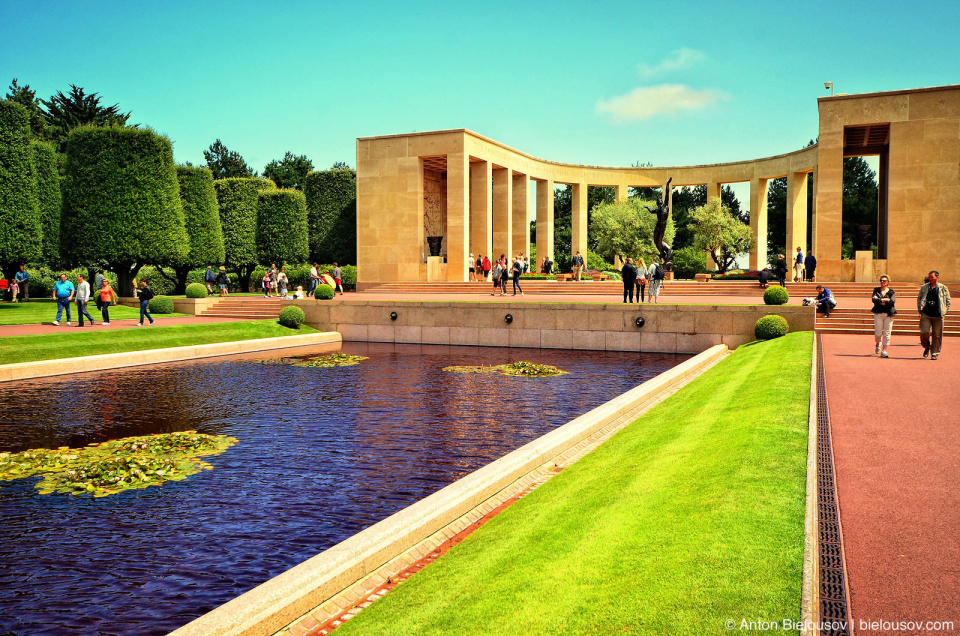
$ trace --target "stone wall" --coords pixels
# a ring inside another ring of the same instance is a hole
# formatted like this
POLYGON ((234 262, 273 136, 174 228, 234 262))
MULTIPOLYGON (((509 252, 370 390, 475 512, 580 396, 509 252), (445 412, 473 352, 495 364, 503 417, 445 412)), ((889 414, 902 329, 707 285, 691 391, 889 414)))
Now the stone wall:
POLYGON ((814 330, 815 316, 813 307, 747 305, 597 304, 454 302, 383 301, 349 302, 334 300, 297 305, 305 310, 307 324, 322 331, 335 331, 342 334, 343 341, 357 341, 625 351, 680 353, 698 353, 720 343, 732 349, 754 340, 754 325, 759 318, 768 314, 779 314, 787 319, 791 331, 814 330), (636 326, 638 316, 644 319, 643 327, 636 326), (513 322, 505 321, 509 313, 513 322))

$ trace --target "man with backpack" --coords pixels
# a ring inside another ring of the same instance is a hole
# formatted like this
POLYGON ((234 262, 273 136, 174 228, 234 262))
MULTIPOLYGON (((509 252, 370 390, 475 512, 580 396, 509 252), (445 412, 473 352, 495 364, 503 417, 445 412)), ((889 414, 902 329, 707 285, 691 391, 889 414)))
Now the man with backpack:
POLYGON ((649 298, 648 302, 658 303, 658 298, 665 275, 665 271, 657 256, 653 256, 648 270, 649 288, 649 298))
POLYGON ((204 275, 204 279, 209 296, 213 295, 213 285, 216 281, 216 275, 213 270, 209 264, 204 275))
POLYGON ((573 256, 572 260, 573 278, 577 281, 581 281, 581 273, 584 265, 584 261, 579 251, 573 256))

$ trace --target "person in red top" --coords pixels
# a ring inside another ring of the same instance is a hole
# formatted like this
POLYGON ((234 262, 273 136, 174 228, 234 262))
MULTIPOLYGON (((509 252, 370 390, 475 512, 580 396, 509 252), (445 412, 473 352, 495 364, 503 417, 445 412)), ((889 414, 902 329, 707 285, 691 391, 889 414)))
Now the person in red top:
POLYGON ((488 279, 492 266, 488 256, 484 256, 483 262, 483 266, 484 276, 485 280, 488 279))

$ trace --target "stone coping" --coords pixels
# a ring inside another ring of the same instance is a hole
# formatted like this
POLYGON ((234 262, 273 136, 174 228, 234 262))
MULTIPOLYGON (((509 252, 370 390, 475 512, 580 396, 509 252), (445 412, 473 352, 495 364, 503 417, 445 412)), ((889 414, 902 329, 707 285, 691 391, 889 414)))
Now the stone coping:
POLYGON ((803 625, 800 630, 801 636, 817 636, 817 630, 814 626, 820 623, 819 599, 818 498, 818 390, 817 373, 818 367, 817 336, 813 336, 812 344, 811 380, 808 417, 808 448, 806 486, 804 535, 805 539, 801 599, 801 620, 803 625))
POLYGON ((493 497, 519 479, 543 466, 618 418, 659 393, 687 380, 726 355, 729 349, 724 345, 716 345, 692 358, 464 477, 187 624, 172 633, 177 636, 211 636, 272 634, 326 602, 493 497))
POLYGON ((152 364, 295 347, 342 342, 341 335, 335 331, 309 334, 224 342, 117 353, 0 365, 0 382, 104 370, 152 364))

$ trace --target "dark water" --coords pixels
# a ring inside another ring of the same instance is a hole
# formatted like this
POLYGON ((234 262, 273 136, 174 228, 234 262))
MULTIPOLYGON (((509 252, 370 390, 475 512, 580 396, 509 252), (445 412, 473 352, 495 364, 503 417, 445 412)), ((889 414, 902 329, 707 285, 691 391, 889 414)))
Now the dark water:
POLYGON ((0 634, 162 634, 176 628, 516 448, 680 362, 689 356, 408 345, 345 344, 342 351, 372 356, 358 367, 317 369, 227 359, 76 376, 68 380, 7 383, 0 397, 0 451, 76 446, 129 436, 186 430, 235 436, 240 442, 222 455, 206 458, 215 468, 181 481, 98 499, 36 494, 36 478, 0 482, 0 634), (521 359, 556 364, 572 373, 543 380, 443 373, 445 365, 498 364, 521 359))

